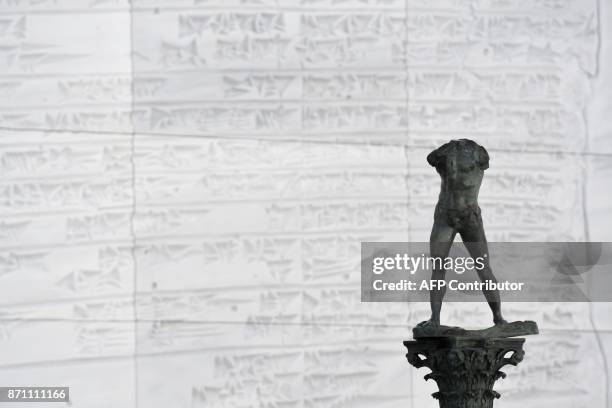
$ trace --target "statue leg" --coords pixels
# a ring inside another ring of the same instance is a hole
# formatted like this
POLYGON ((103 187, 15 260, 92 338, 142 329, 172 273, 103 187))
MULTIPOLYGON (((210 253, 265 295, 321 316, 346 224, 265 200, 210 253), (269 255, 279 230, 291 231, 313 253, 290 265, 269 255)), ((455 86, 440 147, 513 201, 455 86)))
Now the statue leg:
MULTIPOLYGON (((446 258, 448 255, 456 234, 456 230, 442 221, 435 220, 430 237, 430 257, 446 258)), ((430 293, 431 319, 423 324, 428 324, 436 327, 440 325, 440 313, 444 296, 446 291, 445 287, 441 288, 431 288, 430 293)), ((446 271, 443 267, 443 260, 441 265, 436 265, 440 263, 435 263, 432 273, 432 280, 444 280, 446 271)))
MULTIPOLYGON (((473 259, 480 257, 484 259, 484 268, 476 270, 481 281, 491 281, 497 283, 497 280, 494 275, 489 262, 488 247, 483 227, 482 220, 478 216, 478 222, 467 226, 460 231, 461 238, 473 259)), ((484 289, 483 293, 493 313, 493 319, 495 324, 503 324, 507 322, 502 318, 500 294, 498 290, 488 290, 484 289)))

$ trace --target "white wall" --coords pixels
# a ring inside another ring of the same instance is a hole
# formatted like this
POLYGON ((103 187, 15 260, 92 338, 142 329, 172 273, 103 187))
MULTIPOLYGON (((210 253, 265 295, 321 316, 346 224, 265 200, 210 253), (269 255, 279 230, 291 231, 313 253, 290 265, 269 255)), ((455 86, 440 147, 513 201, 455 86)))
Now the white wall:
MULTIPOLYGON (((402 340, 409 338, 411 326, 427 317, 427 304, 362 304, 359 300, 359 244, 366 240, 428 240, 439 177, 425 162, 427 152, 450 138, 469 137, 488 147, 491 159, 480 198, 489 241, 610 240, 611 102, 612 5, 594 0, 138 0, 130 7, 126 0, 0 1, 0 385, 70 385, 74 407, 434 407, 434 385, 405 362, 402 340)), ((495 407, 606 407, 612 382, 607 373, 612 364, 612 328, 607 304, 507 304, 508 318, 538 320, 542 334, 527 340, 527 359, 496 386, 503 395, 495 407)), ((451 324, 488 325, 488 309, 484 304, 446 305, 442 319, 451 324)))

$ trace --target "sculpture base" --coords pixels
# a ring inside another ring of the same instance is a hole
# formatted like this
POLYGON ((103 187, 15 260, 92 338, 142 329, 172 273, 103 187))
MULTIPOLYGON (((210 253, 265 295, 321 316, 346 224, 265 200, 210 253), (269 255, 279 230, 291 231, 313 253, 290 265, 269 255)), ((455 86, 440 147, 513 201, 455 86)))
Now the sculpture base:
MULTIPOLYGON (((499 379, 506 376, 500 369, 506 365, 518 365, 523 359, 524 354, 523 347, 525 338, 495 337, 489 337, 490 331, 473 331, 466 335, 465 330, 459 334, 449 334, 436 337, 419 337, 412 341, 403 341, 408 350, 406 357, 409 363, 417 368, 426 367, 433 371, 425 376, 425 380, 432 379, 436 381, 439 391, 432 396, 439 400, 440 408, 491 408, 495 399, 499 398, 500 394, 493 390, 494 383, 499 379)), ((530 322, 534 325, 537 334, 537 324, 530 322)))
POLYGON ((486 329, 478 330, 470 330, 454 326, 446 326, 442 325, 434 327, 428 325, 424 322, 413 328, 413 336, 415 339, 432 337, 447 337, 490 338, 503 338, 520 336, 538 334, 538 325, 533 321, 514 321, 516 322, 507 323, 493 326, 486 329))

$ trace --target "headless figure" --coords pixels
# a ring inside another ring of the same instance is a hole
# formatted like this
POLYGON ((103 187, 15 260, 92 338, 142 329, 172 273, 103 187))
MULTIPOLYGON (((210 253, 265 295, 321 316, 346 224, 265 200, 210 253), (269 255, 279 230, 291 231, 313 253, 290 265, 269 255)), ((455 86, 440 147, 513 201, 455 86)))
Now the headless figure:
MULTIPOLYGON (((441 178, 441 189, 438 202, 435 209, 434 222, 430 238, 430 256, 443 258, 447 257, 456 234, 459 233, 471 257, 481 257, 485 259, 484 268, 477 269, 480 280, 497 282, 489 265, 488 248, 477 199, 484 172, 489 167, 489 155, 483 147, 468 139, 461 139, 451 141, 430 153, 427 158, 428 163, 436 169, 441 178)), ((440 323, 440 313, 446 287, 430 290, 431 319, 418 325, 425 326, 438 327, 440 323)), ((495 290, 482 290, 493 314, 493 320, 496 325, 506 323, 502 316, 499 292, 495 290)), ((432 280, 444 280, 446 271, 442 268, 432 270, 432 280)))

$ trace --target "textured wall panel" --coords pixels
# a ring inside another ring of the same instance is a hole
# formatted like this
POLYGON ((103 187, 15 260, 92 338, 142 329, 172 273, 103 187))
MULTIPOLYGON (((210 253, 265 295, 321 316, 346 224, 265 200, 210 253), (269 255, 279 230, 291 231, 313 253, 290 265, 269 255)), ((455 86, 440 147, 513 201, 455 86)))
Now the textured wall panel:
MULTIPOLYGON (((261 400, 298 406, 352 404, 342 389, 363 389, 358 399, 371 402, 380 390, 368 383, 384 374, 369 366, 372 359, 392 359, 392 352, 370 351, 366 341, 389 341, 377 327, 395 323, 396 338, 401 337, 402 305, 367 305, 359 303, 359 241, 367 239, 405 239, 407 235, 406 161, 403 147, 356 145, 343 146, 305 143, 224 141, 217 139, 178 138, 174 137, 156 138, 140 134, 137 140, 136 221, 138 284, 138 313, 140 320, 137 343, 138 354, 189 351, 195 357, 200 349, 215 355, 221 366, 207 364, 200 372, 216 381, 189 380, 194 393, 179 395, 185 406, 221 406, 251 398, 251 385, 229 393, 218 372, 223 366, 232 381, 249 382, 258 376, 239 368, 254 359, 260 364, 275 364, 276 358, 287 358, 283 352, 268 363, 268 354, 242 348, 245 344, 274 350, 288 346, 300 364, 290 369, 281 365, 270 379, 270 387, 261 385, 261 400), (316 358, 327 353, 345 367, 343 376, 317 374, 316 358), (362 352, 346 350, 345 341, 360 338, 362 352), (328 384, 328 391, 311 392, 321 383, 328 384), (318 345, 334 345, 333 350, 325 353, 318 345), (362 366, 366 373, 353 373, 350 368, 362 366)), ((155 390, 151 401, 165 400, 167 391, 159 394, 155 370, 141 379, 139 391, 155 390)), ((402 393, 392 399, 408 397, 402 393)))
POLYGON ((126 0, 90 1, 85 0, 51 1, 24 1, 0 1, 0 39, 3 45, 0 55, 0 126, 24 129, 39 129, 107 131, 131 131, 130 105, 131 101, 130 22, 129 6, 126 0))
POLYGON ((24 364, 130 354, 134 354, 133 289, 134 275, 130 226, 132 207, 130 149, 128 135, 102 136, 90 133, 48 133, 36 131, 2 131, 0 138, 0 226, 0 269, 2 308, 0 315, 2 354, 0 366, 13 365, 20 367, 24 364))
POLYGON ((135 88, 135 126, 140 131, 162 134, 184 134, 294 139, 368 140, 374 138, 386 143, 402 139, 407 126, 404 49, 405 5, 401 1, 381 2, 350 2, 339 6, 334 2, 248 2, 239 9, 229 3, 207 3, 205 7, 172 7, 168 1, 156 8, 144 3, 134 12, 135 88))
MULTIPOLYGON (((430 150, 451 138, 469 137, 488 147, 491 158, 480 199, 489 241, 608 240, 610 173, 608 108, 611 78, 607 69, 612 40, 610 5, 594 0, 208 0, 0 1, 0 243, 0 383, 23 385, 71 385, 72 406, 221 407, 273 406, 304 407, 436 406, 430 395, 436 387, 404 362, 401 341, 409 337, 411 325, 428 317, 428 304, 360 303, 359 242, 369 240, 428 240, 439 180, 424 159, 430 150)), ((610 308, 605 304, 505 304, 508 318, 537 320, 543 332, 527 342, 528 360, 498 385, 504 396, 495 406, 606 407, 610 400, 610 308)), ((490 313, 485 303, 445 304, 442 319, 456 325, 488 325, 490 313)))
MULTIPOLYGON (((4 384, 28 384, 34 386, 48 386, 52 384, 62 384, 70 387, 70 403, 63 405, 80 407, 103 408, 110 406, 122 408, 135 407, 134 376, 134 363, 132 358, 119 358, 114 359, 91 361, 86 360, 47 364, 15 366, 0 369, 0 381, 4 384)), ((40 404, 29 402, 22 403, 4 403, 7 408, 25 408, 40 404)), ((53 406, 62 406, 62 403, 49 403, 53 406)))

